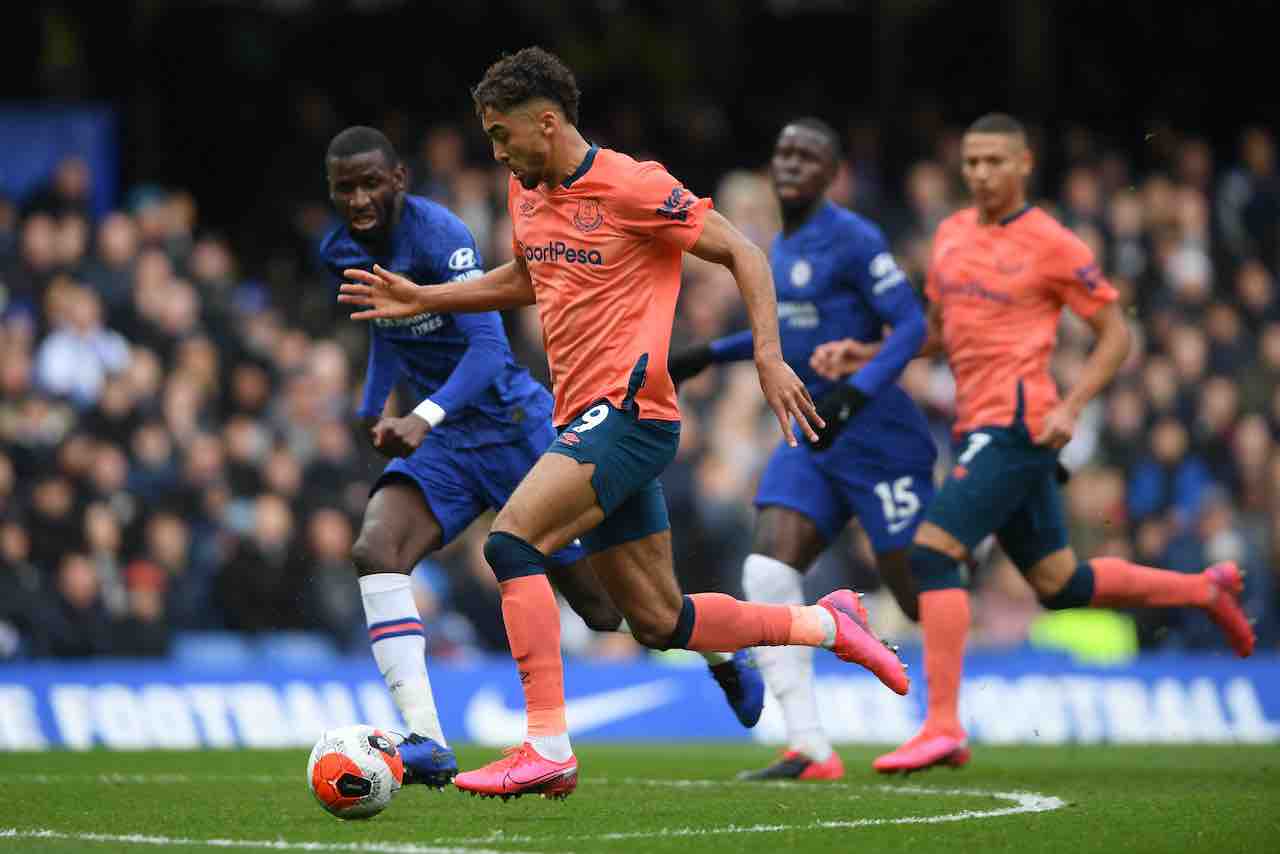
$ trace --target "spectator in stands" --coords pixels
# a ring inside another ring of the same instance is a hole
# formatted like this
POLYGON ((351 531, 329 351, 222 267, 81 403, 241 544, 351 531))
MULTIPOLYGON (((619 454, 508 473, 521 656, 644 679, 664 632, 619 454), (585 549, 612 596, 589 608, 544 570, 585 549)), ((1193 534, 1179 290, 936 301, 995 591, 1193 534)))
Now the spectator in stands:
POLYGON ((65 398, 82 411, 94 407, 108 376, 122 372, 127 367, 129 355, 128 344, 120 334, 103 326, 100 301, 95 293, 87 288, 76 286, 67 292, 63 308, 65 315, 51 319, 55 329, 42 342, 36 353, 35 372, 36 383, 44 391, 56 397, 65 398))
POLYGON ((1211 484, 1209 470, 1200 458, 1189 453, 1189 441, 1186 428, 1179 420, 1166 416, 1156 423, 1152 431, 1147 456, 1132 470, 1128 491, 1128 506, 1130 518, 1139 523, 1152 517, 1169 515, 1177 527, 1187 524, 1197 515, 1202 493, 1211 484))
POLYGON ((278 495, 264 493, 254 500, 252 532, 241 539, 217 579, 216 597, 231 628, 245 631, 258 632, 276 628, 300 628, 304 623, 302 612, 302 588, 310 570, 305 560, 294 555, 294 518, 288 503, 278 495))
POLYGON ((50 653, 58 657, 81 657, 109 654, 114 649, 112 624, 101 599, 99 580, 92 563, 84 554, 69 550, 58 562, 54 600, 51 616, 53 620, 49 635, 50 653))

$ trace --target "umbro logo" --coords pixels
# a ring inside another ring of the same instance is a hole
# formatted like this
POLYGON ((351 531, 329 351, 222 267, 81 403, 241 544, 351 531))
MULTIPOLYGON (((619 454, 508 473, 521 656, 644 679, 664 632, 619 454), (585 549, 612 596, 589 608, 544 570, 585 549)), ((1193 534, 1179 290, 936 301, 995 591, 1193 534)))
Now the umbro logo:
POLYGON ((537 202, 532 199, 525 199, 520 203, 519 210, 520 215, 524 217, 530 217, 536 212, 537 206, 537 202))

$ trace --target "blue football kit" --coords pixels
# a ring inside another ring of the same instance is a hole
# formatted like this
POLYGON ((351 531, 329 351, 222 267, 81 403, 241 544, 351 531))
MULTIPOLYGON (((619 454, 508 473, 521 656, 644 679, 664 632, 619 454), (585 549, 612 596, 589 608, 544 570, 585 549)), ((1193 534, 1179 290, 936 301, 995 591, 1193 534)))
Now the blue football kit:
MULTIPOLYGON (((865 404, 825 450, 816 450, 803 440, 796 448, 781 442, 767 463, 755 499, 756 507, 783 506, 808 517, 830 542, 855 514, 878 554, 908 546, 934 492, 932 473, 937 452, 922 411, 895 382, 925 338, 924 314, 909 282, 895 262, 879 229, 867 220, 828 201, 794 232, 777 236, 769 251, 776 289, 783 356, 817 402, 837 386, 811 369, 810 356, 820 344, 849 337, 866 342, 885 341, 875 358, 845 380, 864 396, 865 404), (882 330, 893 327, 887 338, 882 330)), ((717 362, 750 359, 753 351, 749 330, 711 342, 712 359, 717 362)))
MULTIPOLYGON (((499 313, 493 311, 461 314, 426 313, 403 319, 380 319, 370 322, 370 345, 363 396, 357 414, 363 418, 378 418, 396 382, 403 381, 418 403, 428 398, 446 413, 411 456, 390 461, 374 486, 374 491, 392 480, 407 480, 418 485, 442 529, 445 544, 451 541, 487 509, 499 509, 557 435, 551 423, 552 397, 514 358, 499 313)), ((405 195, 401 214, 384 246, 374 250, 354 239, 345 223, 336 227, 319 244, 322 262, 337 278, 348 268, 371 270, 375 263, 420 284, 463 281, 483 275, 482 260, 467 225, 444 207, 418 196, 405 195)), ((549 558, 554 565, 565 566, 582 557, 581 545, 574 543, 549 558)))

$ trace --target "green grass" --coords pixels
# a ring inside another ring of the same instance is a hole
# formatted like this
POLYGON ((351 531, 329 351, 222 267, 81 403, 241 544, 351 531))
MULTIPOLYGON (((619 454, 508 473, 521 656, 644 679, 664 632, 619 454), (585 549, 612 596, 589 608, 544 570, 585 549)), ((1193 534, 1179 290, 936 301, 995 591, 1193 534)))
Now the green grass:
MULTIPOLYGON (((732 782, 735 771, 770 761, 773 754, 762 747, 725 745, 596 746, 585 743, 577 747, 583 775, 577 792, 562 804, 531 797, 504 803, 415 788, 402 790, 385 813, 367 822, 344 822, 331 818, 314 803, 303 780, 307 751, 0 754, 0 782, 6 795, 0 815, 0 852, 55 852, 269 850, 243 841, 278 842, 276 850, 385 852, 389 854, 424 854, 432 850, 557 852, 700 852, 704 851, 1019 852, 1165 851, 1240 854, 1280 851, 1280 746, 1196 747, 979 748, 969 769, 936 770, 904 780, 879 779, 868 769, 874 748, 842 749, 848 775, 841 784, 749 784, 732 782), (1051 810, 932 823, 892 823, 896 819, 978 813, 1018 806, 994 793, 1024 792, 1065 802, 1051 810), (57 831, 58 837, 14 836, 13 831, 57 831), (120 839, 132 833, 154 837, 151 841, 120 839), (239 845, 209 845, 208 840, 237 840, 239 845)), ((497 751, 466 747, 459 752, 464 769, 489 760, 497 751)))

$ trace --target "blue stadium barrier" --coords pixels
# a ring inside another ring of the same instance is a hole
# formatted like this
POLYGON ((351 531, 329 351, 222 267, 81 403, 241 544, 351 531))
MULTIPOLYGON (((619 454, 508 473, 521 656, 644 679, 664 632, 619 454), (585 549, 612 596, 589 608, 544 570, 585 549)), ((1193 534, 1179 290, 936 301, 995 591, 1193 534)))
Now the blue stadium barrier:
MULTIPOLYGON (((234 667, 174 662, 93 661, 84 663, 36 662, 0 666, 0 750, 285 747, 308 747, 325 727, 361 722, 403 730, 370 656, 321 661, 301 668, 260 656, 234 667)), ((1219 655, 1153 655, 1113 668, 1079 666, 1066 656, 1020 651, 1008 654, 978 653, 968 659, 961 717, 975 741, 1005 744, 1274 742, 1280 740, 1280 655, 1260 655, 1245 662, 1219 655)), ((690 655, 683 666, 652 660, 604 664, 570 660, 566 667, 569 721, 576 740, 652 740, 659 741, 741 739, 778 743, 784 731, 775 705, 769 702, 760 724, 748 733, 737 724, 699 659, 690 655)), ((464 662, 433 662, 430 677, 450 739, 500 745, 516 743, 523 733, 522 692, 509 658, 496 657, 464 662)), ((921 691, 901 699, 858 669, 820 654, 817 661, 818 694, 825 724, 837 742, 897 742, 913 734, 922 717, 921 691)), ((908 656, 913 673, 920 673, 918 656, 908 656)))
POLYGON ((252 665, 254 652, 247 638, 242 633, 226 631, 181 632, 174 636, 170 651, 170 658, 181 667, 245 668, 252 665))

